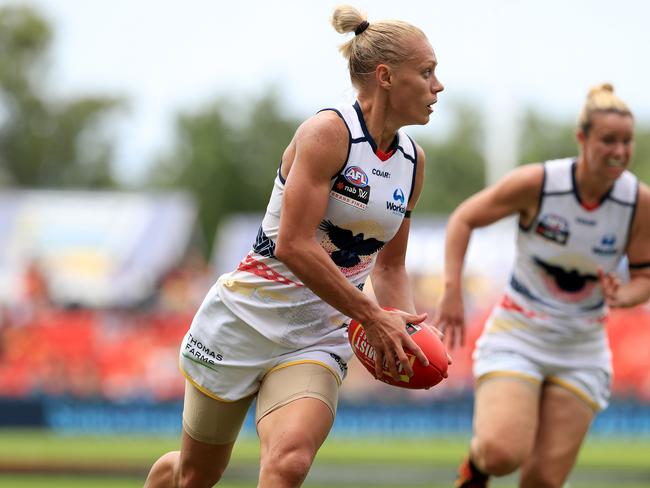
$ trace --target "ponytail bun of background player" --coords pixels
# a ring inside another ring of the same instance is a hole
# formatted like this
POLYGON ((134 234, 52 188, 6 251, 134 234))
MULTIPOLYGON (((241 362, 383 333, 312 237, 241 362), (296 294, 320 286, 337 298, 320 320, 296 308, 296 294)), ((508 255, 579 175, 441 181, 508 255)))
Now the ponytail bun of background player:
MULTIPOLYGON (((416 358, 413 354, 406 350, 407 356, 413 370, 413 376, 409 377, 400 364, 398 367, 399 379, 395 379, 391 374, 386 365, 384 366, 381 377, 377 379, 394 386, 410 389, 427 389, 439 383, 447 376, 448 358, 446 348, 436 333, 425 325, 408 323, 407 331, 429 360, 429 365, 425 367, 416 358)), ((367 341, 365 331, 362 324, 352 319, 348 328, 348 336, 354 353, 361 363, 374 377, 375 371, 375 350, 367 341)))

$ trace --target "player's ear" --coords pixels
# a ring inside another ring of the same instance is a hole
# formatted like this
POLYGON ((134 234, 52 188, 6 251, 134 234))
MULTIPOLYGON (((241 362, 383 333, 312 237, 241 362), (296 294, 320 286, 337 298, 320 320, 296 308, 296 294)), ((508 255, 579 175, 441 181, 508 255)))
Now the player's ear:
POLYGON ((379 86, 384 89, 389 90, 392 88, 392 74, 391 69, 388 65, 384 64, 379 64, 376 68, 375 75, 376 73, 376 79, 379 86))

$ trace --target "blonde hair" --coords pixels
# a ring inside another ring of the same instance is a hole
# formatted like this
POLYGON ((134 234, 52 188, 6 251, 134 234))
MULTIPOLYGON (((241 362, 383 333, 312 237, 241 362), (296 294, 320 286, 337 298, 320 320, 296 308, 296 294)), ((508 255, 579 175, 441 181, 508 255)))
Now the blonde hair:
POLYGON ((595 86, 590 89, 578 119, 578 125, 585 135, 587 135, 592 125, 592 115, 597 112, 614 113, 633 117, 632 113, 623 100, 614 94, 614 88, 612 84, 608 83, 602 83, 595 86))
POLYGON ((350 76, 353 85, 358 89, 361 83, 374 73, 376 66, 383 63, 392 66, 397 66, 411 55, 410 41, 415 37, 427 38, 422 30, 404 21, 390 20, 375 22, 364 25, 367 21, 366 14, 349 5, 340 5, 335 8, 331 22, 336 31, 342 34, 355 32, 355 36, 347 42, 341 45, 339 49, 343 56, 348 60, 350 76))

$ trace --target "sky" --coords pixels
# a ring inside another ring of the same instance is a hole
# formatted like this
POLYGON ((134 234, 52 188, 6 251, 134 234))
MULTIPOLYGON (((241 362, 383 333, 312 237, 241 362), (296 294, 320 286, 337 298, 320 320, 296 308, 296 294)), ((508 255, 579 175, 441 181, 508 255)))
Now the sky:
MULTIPOLYGON (((337 1, 315 0, 248 0, 240 3, 211 0, 0 0, 0 6, 18 4, 34 6, 52 25, 54 34, 47 85, 56 96, 99 95, 122 95, 130 101, 130 110, 117 121, 114 130, 119 141, 115 171, 122 182, 136 184, 143 178, 149 161, 169 150, 173 143, 173 124, 176 113, 195 111, 222 95, 245 101, 260 95, 272 85, 278 88, 289 115, 304 119, 321 108, 354 99, 345 62, 337 47, 348 38, 335 32, 329 21, 337 1)), ((450 121, 453 100, 473 102, 480 108, 490 130, 486 142, 487 157, 506 168, 516 157, 513 147, 518 118, 524 109, 531 106, 562 120, 575 120, 590 86, 605 81, 612 82, 618 94, 630 105, 638 120, 650 120, 650 70, 647 66, 647 50, 650 45, 650 3, 639 0, 416 0, 408 1, 364 0, 351 3, 367 13, 369 21, 396 18, 414 23, 426 33, 438 57, 437 74, 445 86, 429 125, 408 131, 417 138, 443 134, 450 121)))

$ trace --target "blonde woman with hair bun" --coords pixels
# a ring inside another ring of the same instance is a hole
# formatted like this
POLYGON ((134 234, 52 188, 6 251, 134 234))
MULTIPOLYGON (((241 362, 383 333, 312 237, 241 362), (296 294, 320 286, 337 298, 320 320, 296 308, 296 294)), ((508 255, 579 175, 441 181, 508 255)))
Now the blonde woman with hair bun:
POLYGON ((612 84, 604 83, 591 88, 580 113, 576 133, 579 156, 520 166, 494 185, 467 199, 455 210, 448 221, 445 250, 445 289, 433 322, 442 328, 450 348, 464 340, 464 314, 461 287, 462 266, 472 230, 516 214, 519 220, 514 267, 504 295, 488 319, 473 354, 476 381, 473 436, 468 455, 459 470, 456 487, 477 488, 488 486, 489 477, 506 475, 520 469, 520 487, 562 487, 569 476, 594 416, 608 405, 612 378, 611 357, 605 325, 609 309, 635 306, 650 299, 650 190, 629 171, 634 143, 634 117, 625 103, 615 94, 612 84), (630 279, 623 283, 615 273, 627 256, 630 279))
POLYGON ((206 296, 180 346, 180 366, 186 381, 181 450, 167 453, 154 463, 144 487, 208 487, 218 483, 228 464, 233 447, 251 403, 256 398, 255 422, 260 442, 259 488, 301 487, 317 452, 333 425, 340 386, 353 353, 345 331, 351 317, 364 325, 368 341, 376 350, 375 375, 384 375, 384 361, 391 375, 398 376, 398 365, 411 377, 413 372, 405 350, 410 350, 425 367, 429 361, 406 331, 406 323, 423 323, 428 316, 416 312, 404 264, 411 215, 422 190, 425 161, 423 150, 404 132, 403 126, 427 124, 443 86, 434 74, 438 61, 423 31, 403 21, 369 22, 362 13, 350 6, 338 6, 331 19, 335 30, 352 37, 341 47, 357 97, 357 102, 323 109, 300 125, 282 155, 266 212, 256 236, 251 236, 252 248, 234 271, 220 277, 206 296), (376 301, 361 291, 367 278, 371 278, 376 301))

